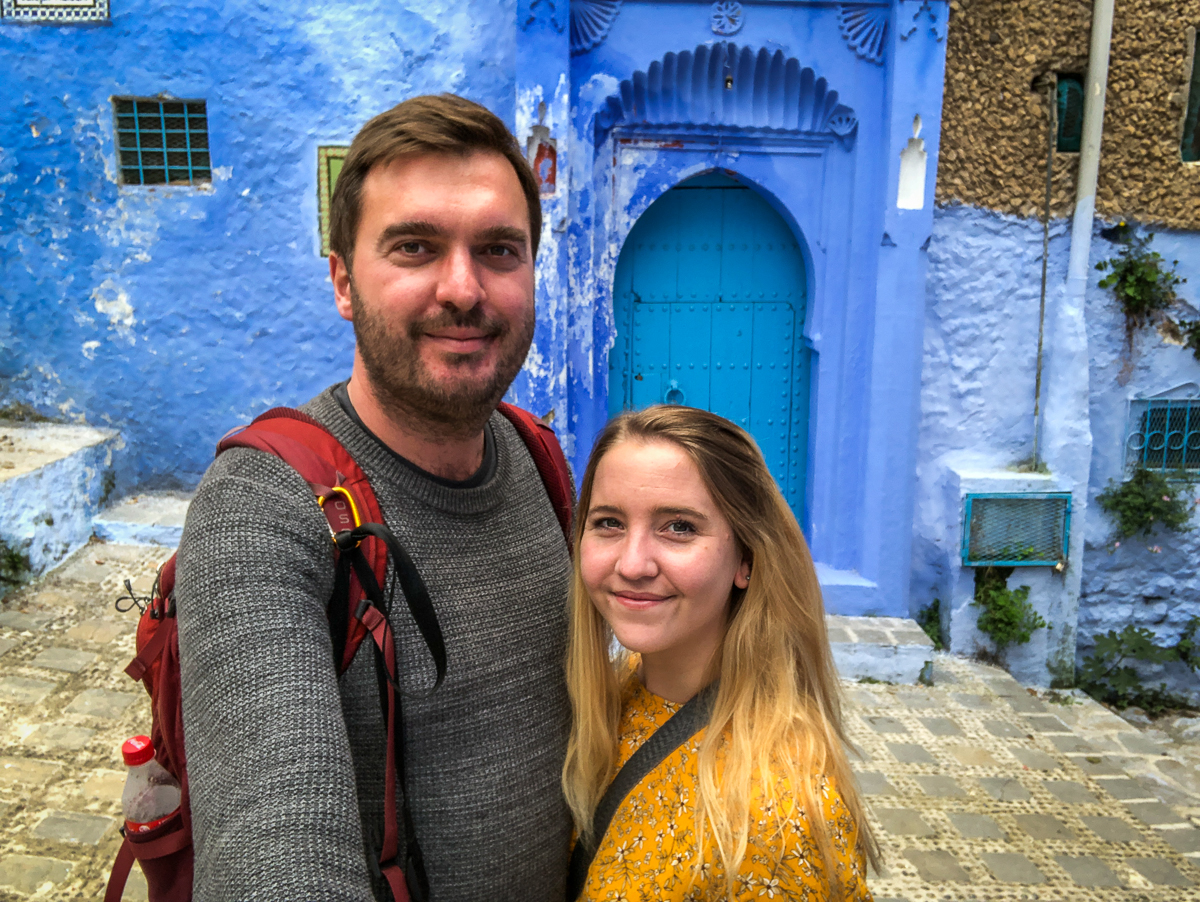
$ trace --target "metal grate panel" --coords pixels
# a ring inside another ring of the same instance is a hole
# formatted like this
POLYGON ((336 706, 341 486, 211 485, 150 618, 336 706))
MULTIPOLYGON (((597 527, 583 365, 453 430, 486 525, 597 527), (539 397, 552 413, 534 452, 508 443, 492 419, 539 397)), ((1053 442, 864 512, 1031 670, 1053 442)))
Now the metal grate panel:
POLYGON ((134 98, 114 98, 119 164, 122 183, 127 185, 202 184, 211 182, 211 174, 205 101, 168 101, 134 98))
POLYGON ((0 0, 0 19, 8 19, 24 24, 69 25, 109 21, 109 0, 0 0))
POLYGON ((1071 493, 987 493, 967 495, 965 503, 962 554, 963 566, 1054 566, 1066 560, 1069 536, 1071 493))
POLYGON ((1141 468, 1165 472, 1182 471, 1200 472, 1200 400, 1154 400, 1132 402, 1126 446, 1126 465, 1130 468, 1141 468))

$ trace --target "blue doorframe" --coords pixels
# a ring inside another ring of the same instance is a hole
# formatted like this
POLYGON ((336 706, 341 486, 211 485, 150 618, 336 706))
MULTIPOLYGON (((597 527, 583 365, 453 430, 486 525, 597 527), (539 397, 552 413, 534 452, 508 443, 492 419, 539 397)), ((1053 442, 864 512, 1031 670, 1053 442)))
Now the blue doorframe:
POLYGON ((613 288, 622 248, 652 203, 691 177, 718 170, 752 189, 787 223, 801 248, 808 291, 802 334, 812 362, 804 523, 828 610, 843 614, 908 615, 917 428, 920 406, 925 261, 931 231, 948 8, 945 0, 880 0, 863 6, 805 1, 748 5, 744 26, 734 40, 713 39, 703 3, 651 1, 614 5, 602 29, 571 51, 570 217, 550 222, 545 234, 565 235, 570 254, 569 281, 549 284, 569 299, 565 446, 579 469, 608 415, 609 355, 622 353, 613 288), (900 155, 910 144, 917 115, 928 166, 921 209, 899 208, 900 155), (849 8, 872 26, 870 42, 845 27, 849 8))
POLYGON ((658 403, 676 403, 703 408, 727 417, 751 432, 800 523, 804 523, 807 468, 810 353, 803 336, 807 299, 807 278, 799 243, 787 224, 759 194, 723 174, 712 172, 687 180, 659 197, 640 217, 627 238, 616 267, 613 291, 615 344, 609 356, 608 414, 658 403))

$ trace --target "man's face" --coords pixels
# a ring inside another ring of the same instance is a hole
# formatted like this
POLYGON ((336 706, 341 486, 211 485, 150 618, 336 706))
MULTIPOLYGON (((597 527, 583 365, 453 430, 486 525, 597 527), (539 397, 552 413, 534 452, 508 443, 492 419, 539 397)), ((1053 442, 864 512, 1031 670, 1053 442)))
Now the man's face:
POLYGON ((469 155, 427 154, 407 156, 370 170, 363 184, 360 221, 351 271, 336 255, 330 262, 339 313, 354 324, 358 354, 375 397, 391 415, 419 418, 425 426, 449 433, 469 434, 480 429, 523 364, 534 330, 534 273, 527 202, 512 165, 500 154, 477 152, 469 155))

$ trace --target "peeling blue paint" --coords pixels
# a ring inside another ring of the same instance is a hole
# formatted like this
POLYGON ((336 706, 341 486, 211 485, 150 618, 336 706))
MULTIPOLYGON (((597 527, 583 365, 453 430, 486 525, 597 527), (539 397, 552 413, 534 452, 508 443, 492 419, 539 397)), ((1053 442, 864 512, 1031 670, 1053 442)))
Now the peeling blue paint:
POLYGON ((409 95, 453 90, 486 104, 511 124, 514 116, 515 17, 514 2, 438 2, 411 9, 388 3, 330 4, 234 2, 181 6, 156 0, 131 0, 113 6, 111 27, 86 28, 0 25, 0 80, 11 103, 0 121, 0 247, 5 269, 0 286, 0 401, 21 400, 71 419, 120 428, 129 446, 115 461, 121 490, 158 484, 192 485, 207 465, 217 438, 228 428, 273 405, 299 403, 349 372, 354 337, 333 308, 327 263, 319 254, 316 201, 317 145, 347 143, 365 120, 409 95), (211 187, 124 188, 117 186, 111 96, 154 96, 207 99, 214 177, 211 187))

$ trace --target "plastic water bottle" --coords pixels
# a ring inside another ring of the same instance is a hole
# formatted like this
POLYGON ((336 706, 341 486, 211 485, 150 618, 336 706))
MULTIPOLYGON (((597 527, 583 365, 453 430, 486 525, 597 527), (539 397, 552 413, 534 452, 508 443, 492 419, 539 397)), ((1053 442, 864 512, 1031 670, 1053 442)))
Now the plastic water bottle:
POLYGON ((179 808, 181 801, 181 790, 178 781, 154 759, 154 749, 151 739, 145 736, 135 736, 126 741, 122 747, 123 760, 129 769, 122 796, 122 807, 127 832, 146 832, 153 829, 164 821, 179 808))

